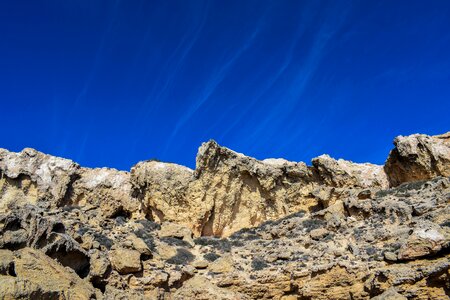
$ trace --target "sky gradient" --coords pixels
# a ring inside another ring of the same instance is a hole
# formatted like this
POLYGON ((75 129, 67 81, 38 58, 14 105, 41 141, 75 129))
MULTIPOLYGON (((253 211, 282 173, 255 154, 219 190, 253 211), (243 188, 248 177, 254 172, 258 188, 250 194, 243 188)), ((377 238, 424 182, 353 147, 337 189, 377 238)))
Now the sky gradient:
POLYGON ((450 130, 450 1, 249 1, 109 1, 16 0, 0 2, 0 109, 3 128, 0 138, 0 147, 15 151, 31 146, 43 152, 72 159, 84 166, 95 167, 104 166, 127 170, 138 161, 153 158, 194 167, 197 148, 211 138, 231 149, 259 159, 278 157, 310 163, 311 158, 324 153, 358 162, 384 163, 395 136, 415 133, 438 134, 450 130))

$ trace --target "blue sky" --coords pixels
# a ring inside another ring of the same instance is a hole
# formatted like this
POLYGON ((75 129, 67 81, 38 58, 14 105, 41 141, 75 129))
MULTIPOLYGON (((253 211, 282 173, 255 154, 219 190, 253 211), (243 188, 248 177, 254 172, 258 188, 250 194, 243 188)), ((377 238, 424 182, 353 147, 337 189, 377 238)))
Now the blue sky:
POLYGON ((127 170, 138 161, 153 158, 194 167, 197 149, 202 142, 212 139, 229 148, 257 158, 280 157, 296 161, 307 161, 323 153, 359 162, 368 161, 381 164, 385 161, 395 136, 416 133, 438 134, 450 130, 450 1, 261 1, 134 1, 58 1, 17 0, 0 2, 0 107, 2 126, 0 146, 17 152, 27 146, 44 152, 72 159, 85 166, 95 167, 106 166, 127 170))

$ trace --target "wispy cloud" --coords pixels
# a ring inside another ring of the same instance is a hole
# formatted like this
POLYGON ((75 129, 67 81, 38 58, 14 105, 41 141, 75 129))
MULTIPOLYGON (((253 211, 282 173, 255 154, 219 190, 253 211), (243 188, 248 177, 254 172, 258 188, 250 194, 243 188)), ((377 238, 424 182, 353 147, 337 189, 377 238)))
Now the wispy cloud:
MULTIPOLYGON (((267 112, 264 119, 258 125, 248 138, 252 149, 259 144, 254 141, 263 139, 261 137, 270 138, 265 133, 269 128, 274 128, 274 123, 280 124, 286 121, 287 118, 292 117, 292 112, 300 103, 302 107, 307 107, 311 100, 303 97, 306 91, 310 86, 311 81, 323 58, 328 51, 327 47, 329 42, 340 29, 345 22, 345 15, 349 12, 348 10, 338 18, 331 17, 323 22, 306 57, 301 65, 297 66, 291 65, 290 68, 298 68, 297 74, 292 78, 288 88, 280 96, 280 101, 270 103, 270 107, 267 107, 267 112)), ((284 139, 282 144, 277 146, 281 148, 287 145, 297 138, 302 131, 299 127, 295 133, 291 132, 288 139, 284 139)))
MULTIPOLYGON (((99 65, 106 43, 107 39, 110 34, 112 30, 113 25, 117 17, 121 0, 116 0, 114 3, 110 19, 108 24, 101 38, 99 45, 95 54, 93 64, 91 69, 84 82, 83 86, 80 91, 75 98, 72 104, 72 108, 68 111, 67 118, 69 120, 71 120, 81 104, 83 99, 86 95, 95 77, 98 70, 99 65)), ((68 141, 72 138, 70 132, 66 132, 65 136, 62 142, 62 153, 65 153, 68 143, 68 141)))
POLYGON ((250 37, 246 40, 245 44, 236 51, 212 76, 210 80, 206 83, 205 87, 191 104, 181 117, 179 118, 172 131, 168 139, 166 144, 164 153, 168 151, 166 150, 170 147, 173 140, 179 131, 192 117, 200 108, 203 104, 204 105, 214 92, 219 85, 229 73, 230 69, 236 62, 243 53, 251 46, 259 32, 260 26, 258 26, 252 33, 250 37))
MULTIPOLYGON (((250 113, 254 106, 266 93, 270 91, 283 75, 291 63, 293 54, 293 50, 296 43, 292 43, 289 51, 287 56, 285 57, 284 61, 279 67, 277 71, 274 75, 270 77, 268 81, 262 89, 256 91, 256 94, 252 97, 251 97, 249 102, 240 105, 245 105, 245 109, 241 109, 239 116, 236 117, 231 124, 228 124, 228 127, 224 130, 222 130, 222 134, 219 137, 219 139, 223 139, 226 135, 233 131, 236 126, 250 113)), ((234 108, 233 106, 229 109, 234 108)))
POLYGON ((183 65, 202 32, 208 17, 209 4, 206 2, 202 10, 199 21, 192 31, 191 29, 185 33, 181 39, 180 42, 168 59, 154 84, 152 90, 143 102, 140 111, 144 114, 135 120, 139 121, 153 111, 164 99, 164 95, 171 89, 178 74, 183 65), (165 78, 162 74, 167 75, 165 78))
POLYGON ((73 106, 75 108, 78 106, 82 98, 85 97, 87 92, 90 87, 95 76, 97 72, 100 60, 105 47, 106 41, 108 37, 112 30, 113 25, 117 17, 118 9, 120 5, 121 0, 116 0, 114 4, 113 9, 111 14, 112 16, 104 33, 101 38, 99 46, 97 50, 94 58, 93 65, 87 77, 81 90, 75 99, 73 106))

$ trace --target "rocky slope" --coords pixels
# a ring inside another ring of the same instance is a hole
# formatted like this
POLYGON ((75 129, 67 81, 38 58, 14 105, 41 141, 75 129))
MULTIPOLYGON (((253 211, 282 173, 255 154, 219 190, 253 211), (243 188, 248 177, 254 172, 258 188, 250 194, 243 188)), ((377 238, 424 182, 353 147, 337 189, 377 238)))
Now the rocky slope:
POLYGON ((358 164, 324 155, 313 159, 311 166, 281 159, 256 160, 220 146, 212 140, 199 148, 195 171, 178 165, 153 161, 140 162, 127 172, 110 169, 87 169, 67 159, 50 156, 28 148, 17 154, 0 148, 0 299, 329 299, 448 299, 450 295, 450 133, 438 136, 415 135, 397 137, 385 165, 358 164))

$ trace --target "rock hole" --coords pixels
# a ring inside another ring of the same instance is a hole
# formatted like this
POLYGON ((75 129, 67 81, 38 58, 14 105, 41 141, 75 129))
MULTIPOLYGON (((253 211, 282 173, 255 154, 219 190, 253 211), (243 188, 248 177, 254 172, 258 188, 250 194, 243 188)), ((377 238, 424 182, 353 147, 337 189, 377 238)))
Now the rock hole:
POLYGON ((141 254, 141 258, 140 256, 141 261, 146 261, 152 258, 152 255, 145 254, 141 254))
POLYGON ((61 223, 55 223, 52 228, 52 232, 61 233, 65 233, 65 226, 61 223))
POLYGON ((52 247, 45 252, 50 257, 56 260, 64 266, 70 267, 72 269, 82 278, 84 278, 89 274, 90 264, 90 260, 88 256, 82 252, 76 249, 68 250, 64 247, 52 247))
POLYGON ((22 228, 20 218, 19 218, 15 216, 8 216, 5 221, 5 223, 3 231, 14 231, 18 230, 22 228))
POLYGON ((322 210, 325 208, 324 204, 321 202, 320 202, 315 205, 308 208, 308 209, 310 213, 314 213, 322 210))
POLYGON ((15 271, 15 266, 14 262, 12 262, 9 267, 8 270, 8 275, 15 277, 17 276, 16 272, 15 271))
POLYGON ((114 218, 120 223, 126 222, 131 216, 131 213, 127 211, 124 210, 123 207, 119 207, 111 216, 111 218, 114 218))
POLYGON ((112 271, 112 267, 109 265, 105 273, 102 277, 95 276, 90 279, 91 282, 93 287, 98 289, 104 294, 106 290, 106 286, 108 283, 107 279, 110 275, 112 271))

